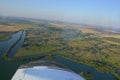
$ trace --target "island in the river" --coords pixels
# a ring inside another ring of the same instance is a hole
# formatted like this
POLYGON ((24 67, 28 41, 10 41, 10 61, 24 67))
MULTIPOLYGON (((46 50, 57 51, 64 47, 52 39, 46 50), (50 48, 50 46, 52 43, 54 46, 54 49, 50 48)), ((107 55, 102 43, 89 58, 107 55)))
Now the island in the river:
POLYGON ((99 28, 97 26, 92 27, 88 25, 67 23, 63 22, 54 21, 42 20, 35 19, 17 18, 13 18, 9 17, 5 19, 1 17, 0 18, 0 65, 7 62, 11 63, 39 60, 45 58, 43 59, 55 60, 60 62, 71 69, 87 79, 87 80, 99 80, 100 76, 102 78, 100 80, 119 80, 120 78, 120 31, 115 31, 108 28, 104 28, 103 30, 103 27, 99 28), (80 66, 82 66, 83 70, 79 69, 80 66), (88 66, 91 68, 86 68, 84 67, 88 66), (99 78, 98 75, 96 77, 95 74, 99 74, 99 78), (96 71, 92 72, 94 68, 95 70, 96 71), (67 62, 65 64, 64 61, 65 61, 67 62), (76 65, 76 67, 74 66, 72 65, 76 65), (68 60, 70 61, 66 61, 66 60, 68 60), (78 70, 75 69, 79 68, 78 69, 78 70))

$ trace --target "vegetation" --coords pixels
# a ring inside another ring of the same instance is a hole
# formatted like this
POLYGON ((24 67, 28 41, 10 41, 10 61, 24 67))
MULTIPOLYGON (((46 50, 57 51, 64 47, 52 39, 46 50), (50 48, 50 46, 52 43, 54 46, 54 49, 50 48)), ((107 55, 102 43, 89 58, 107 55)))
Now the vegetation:
POLYGON ((104 39, 114 42, 120 43, 120 39, 118 38, 109 37, 105 37, 104 39))
POLYGON ((12 34, 11 32, 0 32, 0 41, 7 40, 11 38, 12 34))
POLYGON ((90 72, 80 72, 79 74, 84 77, 87 79, 85 80, 93 80, 93 75, 90 74, 90 72))

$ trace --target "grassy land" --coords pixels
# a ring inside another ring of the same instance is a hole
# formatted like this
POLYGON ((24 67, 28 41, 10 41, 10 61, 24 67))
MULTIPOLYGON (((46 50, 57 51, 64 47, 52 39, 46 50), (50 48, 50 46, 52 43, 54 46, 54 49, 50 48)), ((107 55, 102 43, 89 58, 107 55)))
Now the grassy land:
POLYGON ((119 38, 107 37, 105 38, 104 39, 114 42, 119 43, 120 43, 120 39, 119 38))
POLYGON ((17 31, 25 29, 31 28, 35 27, 33 28, 38 28, 35 24, 35 26, 27 24, 13 24, 11 25, 0 25, 0 41, 6 40, 10 39, 13 33, 17 31))
POLYGON ((12 34, 11 32, 0 32, 0 41, 7 40, 11 38, 12 34))
POLYGON ((37 27, 32 25, 26 24, 15 24, 11 25, 10 26, 8 25, 0 25, 0 32, 14 32, 25 29, 30 28, 31 28, 35 27, 33 28, 37 27))

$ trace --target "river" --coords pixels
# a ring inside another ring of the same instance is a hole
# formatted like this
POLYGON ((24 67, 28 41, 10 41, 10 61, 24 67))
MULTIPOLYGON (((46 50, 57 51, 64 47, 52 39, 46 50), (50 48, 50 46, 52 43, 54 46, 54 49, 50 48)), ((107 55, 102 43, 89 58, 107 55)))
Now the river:
POLYGON ((64 64, 64 66, 66 66, 70 69, 77 73, 82 72, 88 72, 93 75, 93 79, 96 80, 116 80, 114 76, 112 74, 108 73, 104 73, 100 72, 93 68, 87 65, 77 63, 67 59, 61 57, 57 57, 57 55, 54 60, 62 64, 64 64))
POLYGON ((0 41, 0 58, 6 50, 12 45, 13 45, 13 43, 17 41, 22 33, 22 31, 18 31, 20 32, 15 32, 9 40, 4 41, 0 41))
POLYGON ((21 34, 22 34, 19 40, 15 46, 11 49, 8 55, 9 57, 13 57, 14 55, 21 46, 25 39, 26 33, 25 29, 21 34))
MULTIPOLYGON (((17 43, 11 51, 14 49, 13 53, 14 52, 16 52, 16 50, 20 47, 23 42, 25 38, 25 34, 26 34, 24 30, 24 32, 22 31, 17 31, 19 32, 15 32, 12 36, 11 39, 5 41, 1 41, 0 44, 0 80, 10 80, 12 76, 13 76, 16 70, 19 66, 20 65, 24 63, 27 63, 25 62, 9 62, 2 59, 2 56, 6 50, 18 40, 19 40, 19 39, 22 33, 22 36, 20 40, 20 41, 17 42, 17 43)), ((13 55, 15 54, 10 54, 13 55)))

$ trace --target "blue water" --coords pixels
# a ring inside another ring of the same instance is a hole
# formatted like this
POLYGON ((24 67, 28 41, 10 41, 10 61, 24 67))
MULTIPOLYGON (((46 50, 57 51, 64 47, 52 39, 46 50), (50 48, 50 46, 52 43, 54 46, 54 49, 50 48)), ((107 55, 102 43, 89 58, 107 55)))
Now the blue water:
MULTIPOLYGON (((22 31, 17 31, 19 32, 14 33, 11 38, 11 39, 4 41, 0 41, 0 80, 11 80, 12 77, 19 66, 20 65, 24 63, 27 63, 25 62, 8 62, 2 59, 2 56, 6 50, 18 40, 19 40, 20 37, 22 33, 22 31)), ((20 43, 19 44, 19 45, 23 43, 22 42, 20 43)), ((25 36, 25 34, 22 35, 25 36)), ((22 40, 21 38, 20 41, 22 40)), ((14 48, 16 49, 15 46, 14 48)))
POLYGON ((0 59, 1 57, 6 50, 12 45, 15 43, 13 42, 16 42, 19 38, 22 33, 22 31, 21 31, 14 33, 10 39, 5 41, 0 41, 0 59))
POLYGON ((26 34, 26 30, 25 32, 24 30, 21 38, 17 43, 10 51, 8 55, 9 57, 13 57, 14 55, 21 46, 25 39, 26 34))

